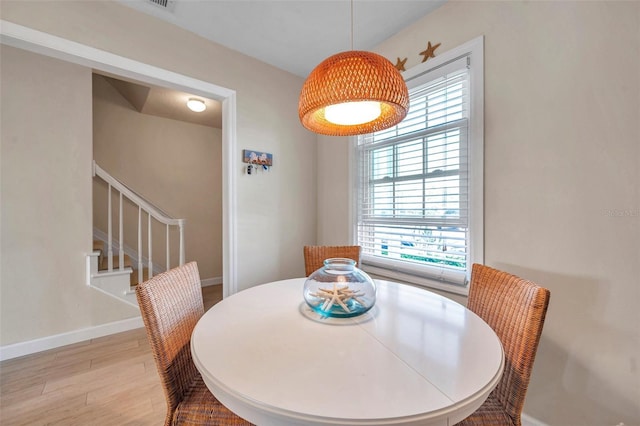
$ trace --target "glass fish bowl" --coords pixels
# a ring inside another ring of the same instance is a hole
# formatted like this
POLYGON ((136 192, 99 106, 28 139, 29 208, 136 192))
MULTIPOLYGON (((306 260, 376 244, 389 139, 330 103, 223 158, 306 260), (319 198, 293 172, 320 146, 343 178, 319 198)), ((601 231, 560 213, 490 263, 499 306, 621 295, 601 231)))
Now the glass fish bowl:
POLYGON ((303 289, 303 296, 308 306, 323 317, 330 317, 345 318, 358 316, 370 310, 376 302, 376 287, 374 281, 363 271, 357 268, 354 260, 346 258, 331 258, 324 260, 324 266, 315 271, 306 279, 303 289))

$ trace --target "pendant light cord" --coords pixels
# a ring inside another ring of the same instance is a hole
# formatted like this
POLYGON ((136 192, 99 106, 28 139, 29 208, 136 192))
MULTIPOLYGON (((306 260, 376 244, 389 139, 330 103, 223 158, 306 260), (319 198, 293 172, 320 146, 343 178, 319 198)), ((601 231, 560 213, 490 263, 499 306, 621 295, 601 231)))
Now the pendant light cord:
POLYGON ((353 12, 354 8, 353 4, 353 0, 350 0, 350 6, 351 26, 351 49, 353 52, 354 48, 354 14, 353 12))

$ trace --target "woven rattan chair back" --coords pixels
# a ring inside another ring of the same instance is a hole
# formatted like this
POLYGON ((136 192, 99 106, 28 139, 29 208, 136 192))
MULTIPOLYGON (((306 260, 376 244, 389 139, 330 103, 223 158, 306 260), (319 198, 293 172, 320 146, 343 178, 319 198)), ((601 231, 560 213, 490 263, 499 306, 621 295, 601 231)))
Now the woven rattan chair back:
POLYGON ((360 266, 360 257, 361 247, 357 245, 352 246, 304 246, 303 250, 305 263, 305 274, 308 276, 318 269, 324 266, 324 260, 331 258, 348 258, 356 261, 356 266, 360 266))
POLYGON ((526 393, 550 298, 550 291, 532 282, 493 268, 474 263, 473 267, 467 307, 485 320, 497 334, 503 346, 505 355, 505 367, 502 378, 485 404, 469 418, 463 421, 463 425, 490 425, 505 424, 500 418, 505 419, 504 414, 510 419, 513 425, 521 426, 521 415, 526 393), (496 408, 501 409, 503 413, 496 412, 496 408))
POLYGON ((190 348, 190 338, 195 325, 204 312, 199 271, 195 262, 191 262, 155 276, 136 287, 136 294, 152 351, 165 393, 168 407, 165 425, 171 424, 173 414, 177 406, 183 399, 189 387, 199 374, 192 360, 190 348))

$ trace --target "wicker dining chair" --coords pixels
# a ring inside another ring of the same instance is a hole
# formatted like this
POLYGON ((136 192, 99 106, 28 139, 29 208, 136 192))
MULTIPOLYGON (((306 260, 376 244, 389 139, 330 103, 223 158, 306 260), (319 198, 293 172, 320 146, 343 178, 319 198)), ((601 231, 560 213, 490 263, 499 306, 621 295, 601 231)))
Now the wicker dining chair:
POLYGON ((167 410, 164 426, 185 424, 194 425, 252 425, 233 413, 220 403, 208 390, 193 362, 190 349, 190 338, 195 325, 204 312, 200 278, 196 262, 191 262, 155 276, 136 287, 136 294, 151 347, 167 402, 167 410))
POLYGON ((493 268, 475 263, 472 268, 471 282, 467 307, 481 317, 495 331, 503 345, 505 357, 505 366, 501 380, 480 408, 461 422, 458 426, 505 425, 520 426, 522 409, 550 298, 550 291, 532 282, 493 268))
POLYGON ((305 274, 308 276, 318 269, 324 266, 324 260, 330 258, 348 258, 354 260, 359 267, 360 262, 360 257, 361 247, 357 245, 351 246, 304 246, 303 250, 305 263, 305 274))

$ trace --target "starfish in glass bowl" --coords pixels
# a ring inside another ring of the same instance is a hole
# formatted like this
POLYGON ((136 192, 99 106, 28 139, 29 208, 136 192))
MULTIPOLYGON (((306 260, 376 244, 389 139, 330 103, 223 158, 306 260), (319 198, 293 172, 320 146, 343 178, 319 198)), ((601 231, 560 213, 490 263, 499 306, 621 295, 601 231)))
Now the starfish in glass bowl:
POLYGON ((346 313, 351 313, 351 312, 346 303, 353 299, 364 306, 364 303, 357 297, 365 295, 362 291, 350 289, 348 285, 338 287, 338 283, 333 283, 333 289, 318 288, 317 293, 310 293, 313 296, 323 300, 321 309, 324 311, 330 310, 334 304, 338 304, 346 313))

